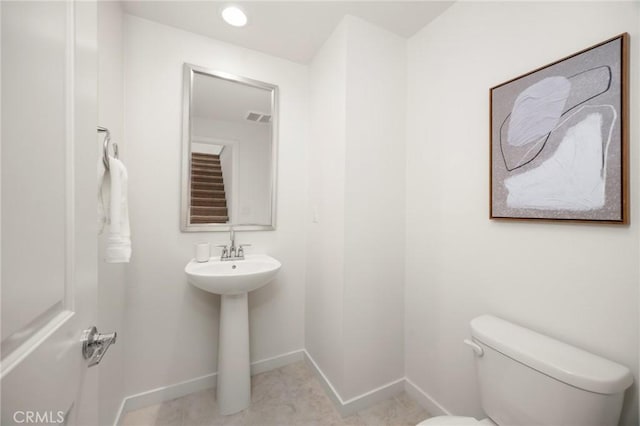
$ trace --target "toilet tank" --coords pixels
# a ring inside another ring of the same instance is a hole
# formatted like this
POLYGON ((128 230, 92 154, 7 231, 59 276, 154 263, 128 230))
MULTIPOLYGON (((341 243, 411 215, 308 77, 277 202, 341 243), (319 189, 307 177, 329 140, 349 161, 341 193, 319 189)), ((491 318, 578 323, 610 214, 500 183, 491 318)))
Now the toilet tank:
POLYGON ((471 320, 472 340, 481 347, 483 354, 475 353, 483 410, 499 426, 614 426, 618 424, 625 389, 632 385, 633 379, 629 368, 528 329, 489 315, 484 315, 471 320))

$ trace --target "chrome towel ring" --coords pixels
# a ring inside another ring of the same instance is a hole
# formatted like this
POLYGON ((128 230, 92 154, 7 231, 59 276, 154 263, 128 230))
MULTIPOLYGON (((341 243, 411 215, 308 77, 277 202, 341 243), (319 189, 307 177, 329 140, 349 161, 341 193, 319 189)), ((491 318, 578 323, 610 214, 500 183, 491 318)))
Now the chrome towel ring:
MULTIPOLYGON (((110 131, 106 127, 97 126, 97 131, 100 133, 106 133, 104 140, 103 147, 103 163, 106 170, 109 170, 109 163, 108 159, 109 155, 109 144, 111 141, 110 131)), ((117 159, 118 157, 118 145, 114 142, 111 144, 113 148, 113 153, 114 153, 113 157, 117 159)))

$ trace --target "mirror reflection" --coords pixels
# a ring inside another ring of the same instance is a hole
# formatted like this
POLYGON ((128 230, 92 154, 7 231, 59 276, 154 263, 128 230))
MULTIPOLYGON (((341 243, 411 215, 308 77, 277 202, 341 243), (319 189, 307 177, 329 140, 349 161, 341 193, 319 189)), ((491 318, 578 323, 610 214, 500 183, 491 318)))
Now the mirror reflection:
POLYGON ((277 87, 269 84, 185 64, 185 132, 183 144, 183 231, 227 230, 231 224, 237 229, 274 229, 275 148, 276 108, 277 87))

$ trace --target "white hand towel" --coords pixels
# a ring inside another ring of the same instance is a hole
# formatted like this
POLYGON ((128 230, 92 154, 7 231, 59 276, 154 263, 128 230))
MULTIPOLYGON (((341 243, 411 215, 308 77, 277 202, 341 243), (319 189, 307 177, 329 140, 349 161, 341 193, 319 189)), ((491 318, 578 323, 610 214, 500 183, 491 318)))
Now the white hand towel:
POLYGON ((109 215, 110 185, 110 177, 105 168, 102 158, 99 159, 97 167, 98 188, 97 195, 97 219, 98 235, 102 234, 105 224, 109 224, 109 215))
POLYGON ((115 158, 109 157, 109 182, 104 182, 111 184, 103 186, 108 186, 110 190, 107 222, 109 223, 109 228, 106 251, 106 263, 124 263, 129 262, 131 254, 131 249, 130 230, 128 212, 127 182, 128 178, 127 170, 122 162, 115 158))

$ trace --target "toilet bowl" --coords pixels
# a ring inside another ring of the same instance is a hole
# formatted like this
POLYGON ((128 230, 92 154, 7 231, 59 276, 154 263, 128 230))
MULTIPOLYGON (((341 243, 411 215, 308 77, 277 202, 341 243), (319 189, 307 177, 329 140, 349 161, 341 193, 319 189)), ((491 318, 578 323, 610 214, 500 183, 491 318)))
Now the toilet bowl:
POLYGON ((617 426, 626 390, 634 382, 629 368, 609 360, 528 329, 489 315, 484 315, 471 320, 471 340, 465 340, 466 344, 473 348, 483 410, 488 418, 480 420, 470 417, 444 416, 434 417, 421 422, 418 426, 498 426, 515 425, 556 426, 617 426))

